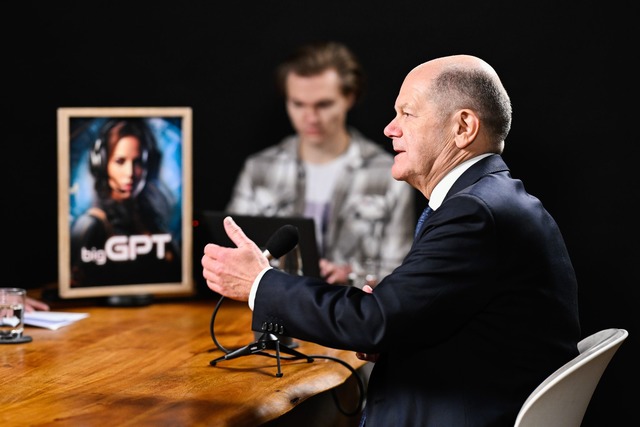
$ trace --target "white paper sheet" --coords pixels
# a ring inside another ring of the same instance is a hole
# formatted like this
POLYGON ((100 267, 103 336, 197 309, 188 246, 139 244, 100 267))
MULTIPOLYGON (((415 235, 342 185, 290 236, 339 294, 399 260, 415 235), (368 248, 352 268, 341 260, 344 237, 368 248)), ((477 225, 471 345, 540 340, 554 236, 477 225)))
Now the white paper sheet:
POLYGON ((89 316, 89 313, 66 312, 44 311, 35 311, 31 312, 25 312, 24 319, 25 325, 35 326, 55 330, 89 316))

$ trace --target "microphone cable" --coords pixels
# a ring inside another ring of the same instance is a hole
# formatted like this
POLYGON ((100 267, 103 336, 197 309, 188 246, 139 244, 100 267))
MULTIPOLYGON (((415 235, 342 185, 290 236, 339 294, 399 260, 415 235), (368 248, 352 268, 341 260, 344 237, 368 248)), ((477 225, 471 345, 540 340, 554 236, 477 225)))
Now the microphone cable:
MULTIPOLYGON (((351 411, 344 409, 341 404, 337 395, 335 388, 330 389, 331 395, 336 407, 341 414, 348 417, 355 416, 360 414, 364 405, 365 399, 365 386, 364 381, 356 369, 345 361, 339 358, 327 355, 309 355, 305 358, 318 358, 330 360, 339 363, 350 371, 357 381, 359 395, 357 405, 355 409, 351 411)), ((219 342, 215 334, 215 319, 225 297, 221 295, 215 307, 211 317, 209 329, 212 340, 218 349, 224 353, 228 354, 234 351, 226 348, 219 342)), ((263 351, 251 352, 253 354, 275 358, 279 356, 263 351)), ((296 356, 284 356, 280 355, 280 360, 300 360, 303 358, 296 356)))

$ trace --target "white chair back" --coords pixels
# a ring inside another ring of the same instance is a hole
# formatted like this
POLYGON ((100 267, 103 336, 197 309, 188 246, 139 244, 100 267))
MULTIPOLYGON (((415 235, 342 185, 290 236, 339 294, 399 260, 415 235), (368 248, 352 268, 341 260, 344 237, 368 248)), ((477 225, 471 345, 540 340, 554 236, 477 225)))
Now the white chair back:
POLYGON ((515 423, 515 427, 580 427, 585 413, 594 391, 604 371, 615 353, 628 335, 627 329, 610 328, 595 333, 585 338, 578 343, 579 355, 561 367, 544 380, 529 396, 521 408, 515 423))

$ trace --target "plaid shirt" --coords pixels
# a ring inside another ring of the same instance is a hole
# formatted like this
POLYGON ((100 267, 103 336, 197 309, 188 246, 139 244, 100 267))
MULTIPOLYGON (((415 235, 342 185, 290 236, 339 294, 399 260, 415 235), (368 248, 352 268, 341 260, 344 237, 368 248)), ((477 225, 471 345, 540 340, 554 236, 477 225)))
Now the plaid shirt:
MULTIPOLYGON (((394 157, 377 144, 364 138, 356 129, 350 128, 351 142, 357 148, 338 178, 333 194, 328 222, 325 227, 325 236, 319 236, 324 245, 321 252, 325 258, 335 263, 348 263, 356 270, 366 262, 375 267, 374 272, 380 280, 401 263, 411 246, 415 224, 414 195, 413 188, 392 178, 390 171, 394 157)), ((305 209, 305 169, 298 155, 298 137, 292 134, 276 144, 248 157, 234 187, 231 200, 225 209, 230 213, 275 216, 302 216, 305 209)))

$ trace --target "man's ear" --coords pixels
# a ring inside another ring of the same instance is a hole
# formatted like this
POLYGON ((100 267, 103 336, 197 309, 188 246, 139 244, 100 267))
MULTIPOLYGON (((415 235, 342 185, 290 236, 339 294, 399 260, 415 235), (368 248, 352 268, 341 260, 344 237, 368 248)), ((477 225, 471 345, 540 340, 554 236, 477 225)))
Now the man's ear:
POLYGON ((355 94, 351 93, 346 96, 348 105, 348 110, 352 109, 354 107, 356 100, 355 94))
POLYGON ((462 109, 456 114, 455 123, 456 126, 455 143, 458 149, 465 149, 475 140, 479 132, 480 122, 478 116, 472 110, 462 109))

